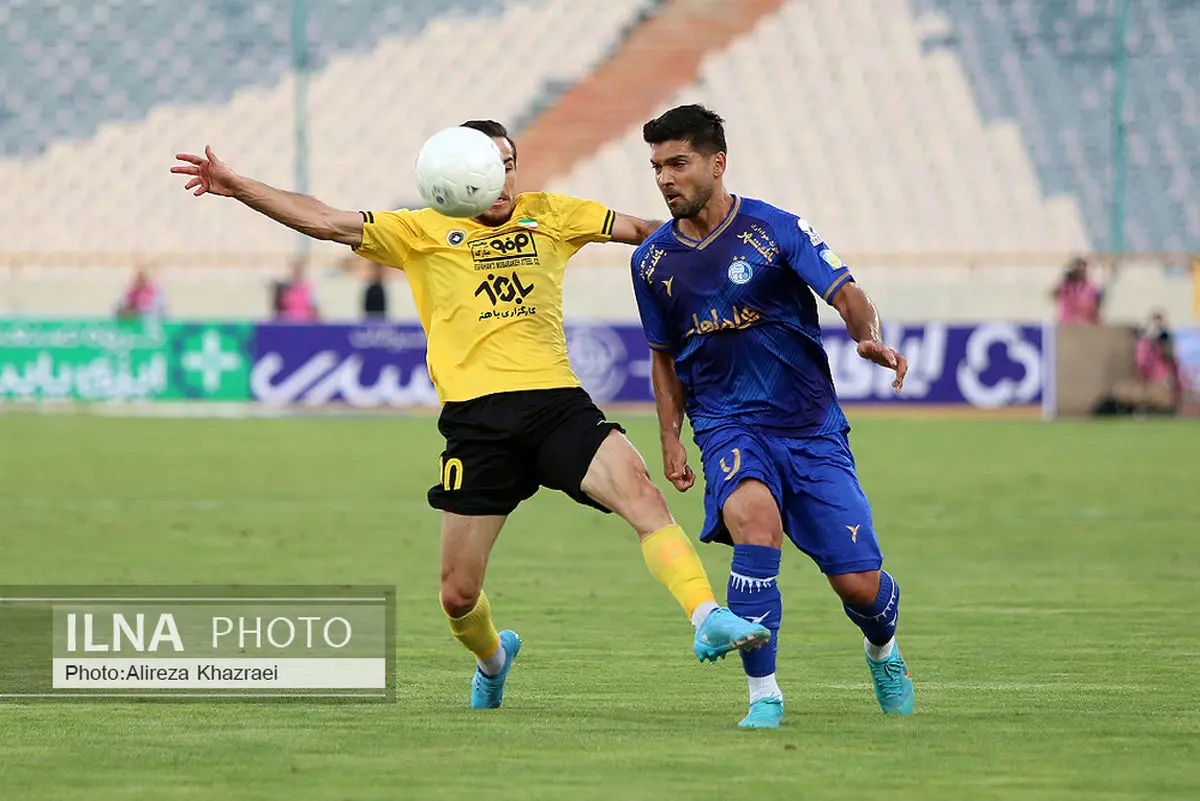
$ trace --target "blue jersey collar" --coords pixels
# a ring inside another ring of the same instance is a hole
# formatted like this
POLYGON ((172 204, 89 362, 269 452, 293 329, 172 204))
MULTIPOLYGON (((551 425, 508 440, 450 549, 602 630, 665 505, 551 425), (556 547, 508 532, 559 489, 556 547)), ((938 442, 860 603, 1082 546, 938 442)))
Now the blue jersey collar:
POLYGON ((696 240, 682 234, 678 229, 674 221, 671 225, 672 231, 677 241, 686 246, 698 250, 703 250, 726 230, 737 216, 740 210, 741 200, 740 196, 733 195, 734 202, 724 221, 712 231, 702 240, 696 240))

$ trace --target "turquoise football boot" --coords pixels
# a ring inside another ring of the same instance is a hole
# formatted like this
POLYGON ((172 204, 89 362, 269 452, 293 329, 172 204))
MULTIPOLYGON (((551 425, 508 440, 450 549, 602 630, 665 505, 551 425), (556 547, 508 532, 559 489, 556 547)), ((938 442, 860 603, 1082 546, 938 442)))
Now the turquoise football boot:
POLYGON ((500 642, 506 652, 505 663, 500 673, 493 677, 486 676, 478 666, 471 684, 471 709, 492 709, 500 707, 503 699, 506 678, 522 646, 522 641, 516 633, 510 630, 499 631, 500 642))
POLYGON ((883 660, 875 661, 868 655, 866 659, 873 678, 876 696, 883 712, 887 714, 907 715, 913 712, 915 704, 915 693, 911 676, 900 653, 898 645, 894 645, 891 654, 883 660))
POLYGON ((741 728, 748 729, 757 729, 778 728, 782 723, 784 708, 782 698, 768 697, 751 703, 748 715, 737 725, 741 728))
POLYGON ((727 653, 734 650, 747 650, 760 647, 770 640, 771 635, 768 629, 760 624, 751 623, 741 618, 725 607, 720 607, 709 614, 697 630, 694 641, 693 650, 699 661, 715 662, 718 658, 724 658, 727 653))

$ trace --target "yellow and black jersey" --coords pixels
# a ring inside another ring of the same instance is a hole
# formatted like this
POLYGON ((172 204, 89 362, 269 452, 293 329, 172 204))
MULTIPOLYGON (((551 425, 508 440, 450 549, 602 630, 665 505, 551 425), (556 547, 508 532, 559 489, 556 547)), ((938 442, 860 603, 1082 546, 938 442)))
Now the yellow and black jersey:
POLYGON ((509 222, 493 228, 469 219, 447 217, 431 209, 364 212, 363 241, 357 252, 366 258, 406 271, 428 344, 427 362, 431 378, 442 402, 463 401, 498 392, 580 386, 567 357, 562 308, 563 278, 568 259, 587 243, 610 241, 616 214, 599 203, 556 194, 526 193, 518 195, 509 222))

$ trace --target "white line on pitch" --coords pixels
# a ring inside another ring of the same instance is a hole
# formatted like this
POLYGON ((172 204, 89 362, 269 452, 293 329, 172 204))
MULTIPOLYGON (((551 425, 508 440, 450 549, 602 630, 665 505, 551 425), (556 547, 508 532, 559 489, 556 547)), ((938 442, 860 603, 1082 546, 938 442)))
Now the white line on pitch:
MULTIPOLYGON (((958 682, 922 681, 918 679, 914 682, 917 689, 979 691, 1059 692, 1063 693, 1086 692, 1109 692, 1114 691, 1131 692, 1152 691, 1156 689, 1145 685, 1127 684, 1042 683, 1008 682, 958 682)), ((805 686, 834 690, 859 690, 870 689, 870 683, 810 683, 805 686)))

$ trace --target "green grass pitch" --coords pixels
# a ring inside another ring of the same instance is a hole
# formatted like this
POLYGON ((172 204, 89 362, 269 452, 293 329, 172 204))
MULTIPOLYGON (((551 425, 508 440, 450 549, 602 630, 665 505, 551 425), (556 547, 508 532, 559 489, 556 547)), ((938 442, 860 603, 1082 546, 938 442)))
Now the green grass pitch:
MULTIPOLYGON (((238 799, 746 799, 1196 799, 1200 785, 1200 427, 1184 422, 1065 423, 867 419, 857 422, 852 438, 890 568, 904 589, 899 639, 916 679, 918 713, 907 719, 884 718, 874 702, 858 636, 817 571, 795 550, 784 552, 780 681, 787 698, 786 726, 777 732, 739 732, 747 694, 738 659, 701 667, 690 654, 691 629, 667 592, 652 580, 625 525, 545 491, 515 513, 493 556, 487 583, 498 625, 518 630, 526 641, 501 711, 478 713, 465 708, 473 660, 450 637, 438 605, 438 517, 423 503, 440 447, 432 418, 233 420, 163 420, 57 416, 0 416, 0 583, 347 583, 396 585, 398 602, 398 690, 395 704, 361 705, 0 703, 0 800, 19 801, 238 799)), ((681 522, 695 535, 702 517, 700 490, 667 496, 681 522)), ((654 423, 637 417, 625 421, 657 476, 659 462, 654 423)), ((698 547, 722 598, 731 551, 717 545, 698 547)))

